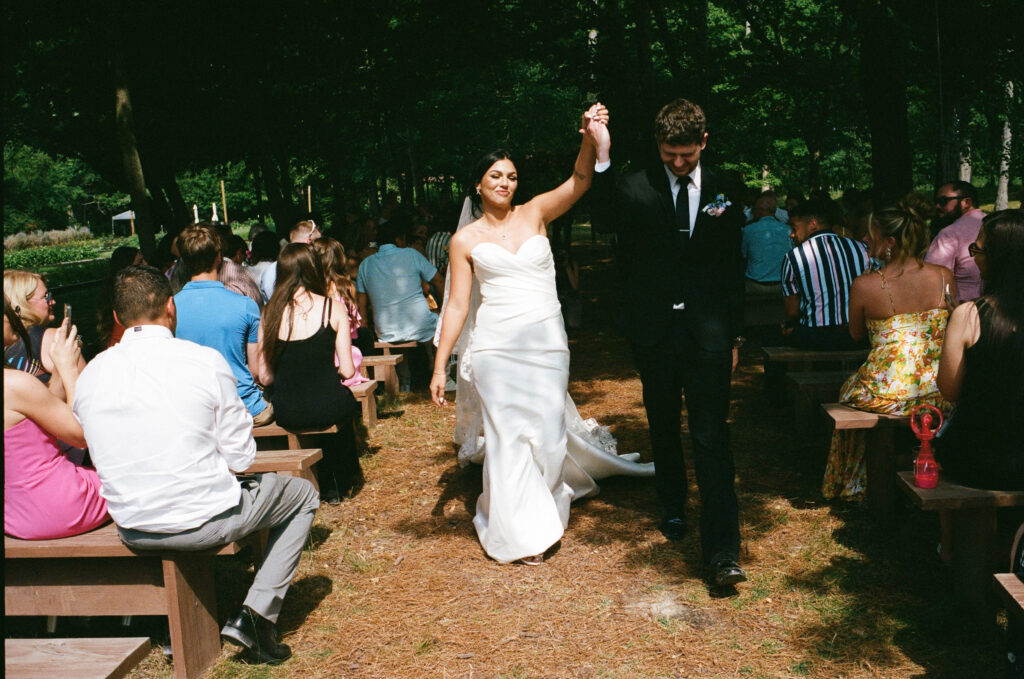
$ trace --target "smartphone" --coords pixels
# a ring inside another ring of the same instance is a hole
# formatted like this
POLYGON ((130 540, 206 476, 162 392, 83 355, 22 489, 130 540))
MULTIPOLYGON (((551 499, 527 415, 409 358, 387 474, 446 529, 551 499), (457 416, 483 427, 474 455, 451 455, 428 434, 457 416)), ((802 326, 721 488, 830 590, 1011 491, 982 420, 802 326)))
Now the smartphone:
POLYGON ((68 303, 63 304, 63 318, 68 321, 68 324, 70 328, 72 317, 72 305, 68 303))

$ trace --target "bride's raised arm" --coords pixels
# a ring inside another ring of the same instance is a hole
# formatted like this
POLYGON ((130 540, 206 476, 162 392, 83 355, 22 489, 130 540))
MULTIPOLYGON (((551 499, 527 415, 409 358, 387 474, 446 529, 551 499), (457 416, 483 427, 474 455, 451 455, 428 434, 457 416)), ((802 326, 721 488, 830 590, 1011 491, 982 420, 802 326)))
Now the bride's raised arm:
POLYGON ((524 206, 537 211, 542 221, 546 225, 559 217, 570 209, 575 202, 579 200, 590 187, 594 170, 596 151, 595 134, 599 127, 606 126, 609 118, 608 111, 601 103, 595 103, 583 115, 579 132, 582 136, 581 147, 575 163, 572 175, 555 189, 535 197, 524 206))
POLYGON ((468 314, 473 281, 470 259, 470 235, 463 229, 452 236, 450 247, 449 269, 450 291, 444 307, 444 314, 440 321, 441 325, 430 388, 432 400, 438 405, 444 405, 444 390, 447 383, 446 369, 449 357, 465 323, 468 314))

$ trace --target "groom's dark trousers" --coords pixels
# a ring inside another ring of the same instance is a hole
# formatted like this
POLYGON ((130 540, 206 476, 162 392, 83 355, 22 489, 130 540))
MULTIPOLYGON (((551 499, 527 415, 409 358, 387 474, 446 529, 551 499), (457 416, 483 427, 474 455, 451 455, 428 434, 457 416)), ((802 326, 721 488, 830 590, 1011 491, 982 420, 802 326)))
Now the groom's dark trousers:
POLYGON ((699 211, 691 236, 680 239, 668 180, 662 163, 653 163, 651 168, 616 179, 613 167, 595 176, 592 192, 592 224, 597 231, 617 233, 617 260, 620 276, 620 319, 641 378, 656 472, 655 480, 662 517, 684 516, 687 494, 686 464, 681 441, 681 417, 684 394, 693 450, 693 462, 701 503, 700 535, 703 560, 737 559, 740 545, 737 499, 734 488, 735 473, 727 421, 730 395, 732 342, 741 333, 744 280, 740 247, 743 219, 738 190, 727 188, 717 175, 702 165, 701 208, 720 196, 735 203, 718 216, 699 211))

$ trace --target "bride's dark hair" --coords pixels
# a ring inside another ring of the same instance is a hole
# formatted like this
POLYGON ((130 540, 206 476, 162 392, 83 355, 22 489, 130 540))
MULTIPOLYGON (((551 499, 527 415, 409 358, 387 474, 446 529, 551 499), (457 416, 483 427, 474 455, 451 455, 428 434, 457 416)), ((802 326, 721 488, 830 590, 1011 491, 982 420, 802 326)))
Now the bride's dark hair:
POLYGON ((508 160, 515 164, 510 152, 505 149, 497 149, 480 158, 475 165, 470 178, 469 195, 474 208, 479 212, 481 205, 481 197, 475 189, 476 185, 480 183, 490 167, 500 160, 508 160))

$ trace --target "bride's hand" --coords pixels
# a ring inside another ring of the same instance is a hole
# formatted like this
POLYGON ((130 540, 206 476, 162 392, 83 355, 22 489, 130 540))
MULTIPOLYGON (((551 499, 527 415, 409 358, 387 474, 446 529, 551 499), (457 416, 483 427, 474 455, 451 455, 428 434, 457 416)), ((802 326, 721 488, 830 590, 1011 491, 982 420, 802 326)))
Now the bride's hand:
POLYGON ((439 406, 444 406, 446 402, 445 399, 445 389, 447 382, 447 374, 442 374, 434 373, 431 380, 429 388, 432 401, 439 406))

